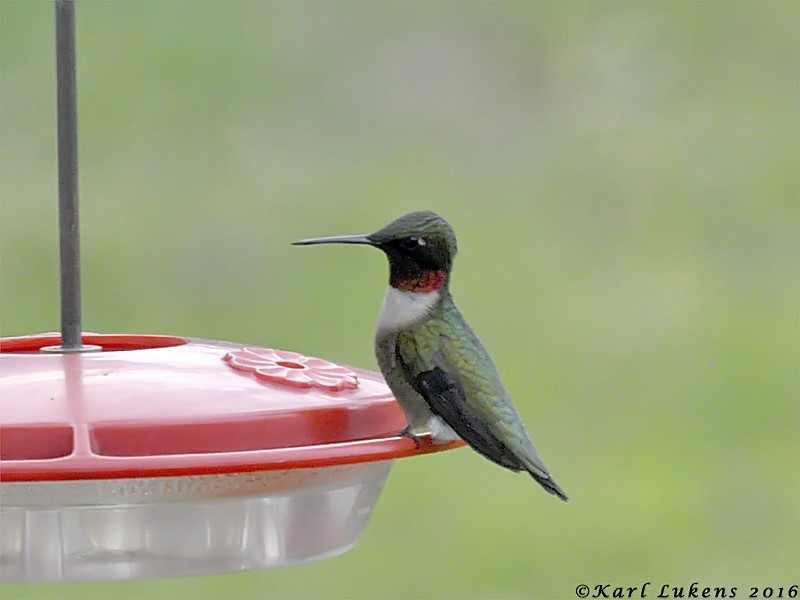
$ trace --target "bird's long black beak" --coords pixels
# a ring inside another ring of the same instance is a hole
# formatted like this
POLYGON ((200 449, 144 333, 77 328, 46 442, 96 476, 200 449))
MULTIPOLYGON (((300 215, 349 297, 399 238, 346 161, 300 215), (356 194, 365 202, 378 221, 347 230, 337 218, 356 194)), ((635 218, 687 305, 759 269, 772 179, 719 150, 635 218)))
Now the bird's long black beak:
POLYGON ((342 236, 334 236, 314 238, 299 240, 292 243, 292 245, 310 245, 334 243, 349 244, 359 244, 374 245, 374 241, 370 240, 368 235, 346 235, 342 236))

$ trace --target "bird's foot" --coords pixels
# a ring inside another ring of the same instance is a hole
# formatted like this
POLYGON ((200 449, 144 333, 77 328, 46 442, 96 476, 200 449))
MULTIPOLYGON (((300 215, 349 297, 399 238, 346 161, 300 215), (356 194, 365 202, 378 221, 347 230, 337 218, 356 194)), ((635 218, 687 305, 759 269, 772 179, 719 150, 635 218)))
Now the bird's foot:
POLYGON ((417 449, 419 449, 421 445, 421 441, 420 437, 415 434, 411 431, 411 426, 409 425, 399 432, 398 436, 411 438, 415 443, 417 449))

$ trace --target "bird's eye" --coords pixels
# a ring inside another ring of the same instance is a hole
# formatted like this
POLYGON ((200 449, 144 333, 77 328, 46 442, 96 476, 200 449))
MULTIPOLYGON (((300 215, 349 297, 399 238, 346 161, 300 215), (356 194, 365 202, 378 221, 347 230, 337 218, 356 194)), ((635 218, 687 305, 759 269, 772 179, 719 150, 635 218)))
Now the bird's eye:
POLYGON ((410 251, 415 249, 420 246, 426 246, 424 239, 413 236, 409 236, 400 240, 400 245, 403 250, 410 251))

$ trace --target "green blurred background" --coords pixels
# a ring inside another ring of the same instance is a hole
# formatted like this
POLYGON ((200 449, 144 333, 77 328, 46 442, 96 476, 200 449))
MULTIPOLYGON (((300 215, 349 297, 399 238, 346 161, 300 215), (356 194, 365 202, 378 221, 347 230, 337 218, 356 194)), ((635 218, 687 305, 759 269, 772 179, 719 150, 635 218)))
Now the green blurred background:
MULTIPOLYGON (((79 2, 78 59, 85 330, 177 334, 275 346, 373 369, 372 330, 387 278, 381 254, 355 247, 291 248, 289 241, 308 236, 370 232, 411 209, 433 208, 452 222, 461 243, 452 288, 460 307, 490 350, 549 467, 573 499, 567 506, 546 495, 527 477, 511 475, 466 449, 397 463, 361 543, 343 557, 301 567, 203 578, 94 584, 2 586, 3 598, 572 598, 577 584, 739 586, 737 597, 747 597, 750 586, 788 586, 800 579, 800 447, 798 401, 798 3, 403 3, 79 2)), ((1 1, 1 321, 3 336, 58 330, 53 10, 50 2, 1 1)))

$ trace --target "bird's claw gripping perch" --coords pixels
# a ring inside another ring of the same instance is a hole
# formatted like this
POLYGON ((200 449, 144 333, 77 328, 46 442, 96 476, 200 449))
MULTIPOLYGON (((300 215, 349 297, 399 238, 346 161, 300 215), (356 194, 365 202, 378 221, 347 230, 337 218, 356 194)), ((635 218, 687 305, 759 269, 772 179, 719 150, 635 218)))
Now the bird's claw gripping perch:
POLYGON ((403 437, 407 437, 411 439, 415 442, 416 449, 419 449, 421 445, 421 441, 420 437, 415 434, 411 431, 411 426, 409 425, 399 432, 397 436, 403 437))

